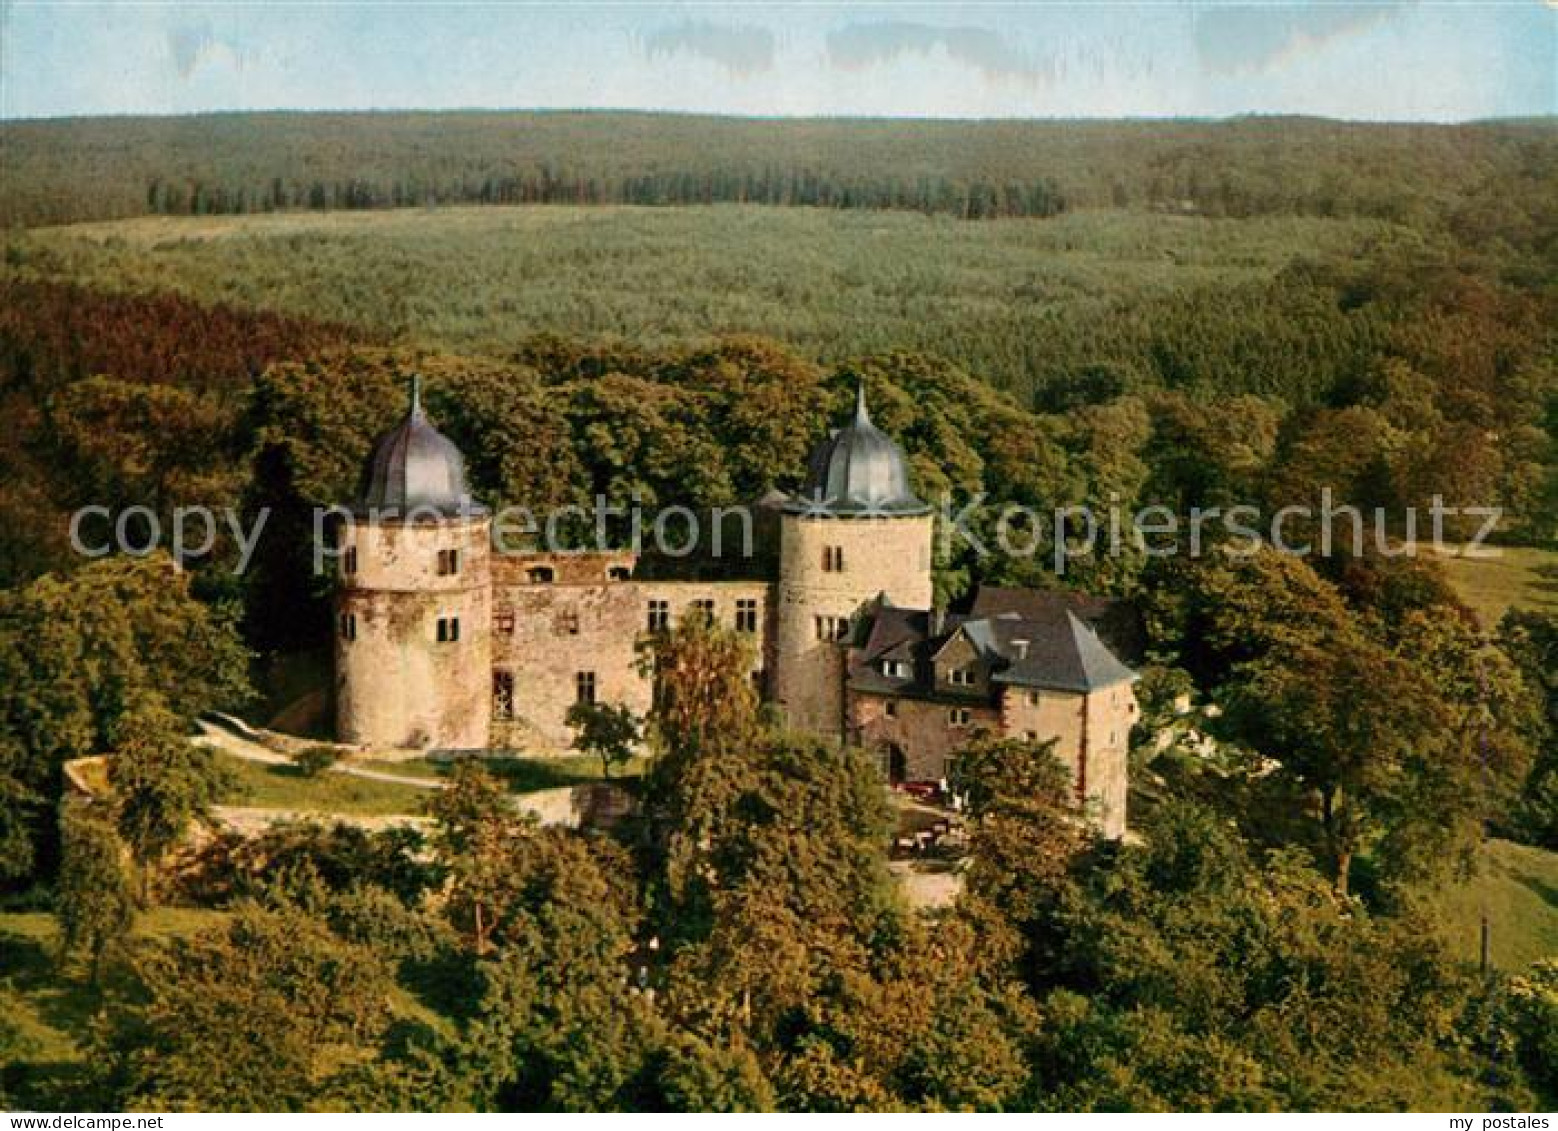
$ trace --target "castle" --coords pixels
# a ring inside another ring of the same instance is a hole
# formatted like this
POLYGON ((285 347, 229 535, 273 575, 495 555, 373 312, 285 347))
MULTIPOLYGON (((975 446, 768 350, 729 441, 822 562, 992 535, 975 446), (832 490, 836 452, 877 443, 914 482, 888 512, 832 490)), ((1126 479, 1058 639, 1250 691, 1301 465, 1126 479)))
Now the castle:
POLYGON ((810 457, 804 489, 791 497, 774 493, 759 505, 777 528, 777 553, 758 577, 712 580, 656 579, 633 552, 494 553, 489 513, 469 498, 462 455, 428 420, 415 387, 407 417, 374 446, 351 523, 341 534, 334 651, 336 722, 340 741, 374 747, 508 748, 540 753, 565 751, 574 737, 564 718, 575 702, 621 703, 642 715, 651 705, 652 685, 640 662, 641 645, 693 608, 753 639, 754 680, 791 726, 869 749, 891 782, 945 780, 957 749, 979 731, 1057 741, 1056 752, 1073 770, 1076 789, 1105 833, 1118 837, 1125 829, 1127 743, 1137 710, 1132 673, 1097 634, 1108 603, 1048 591, 983 588, 961 613, 937 609, 932 586, 933 516, 910 488, 905 458, 895 442, 872 423, 862 387, 852 420, 820 443, 810 457))

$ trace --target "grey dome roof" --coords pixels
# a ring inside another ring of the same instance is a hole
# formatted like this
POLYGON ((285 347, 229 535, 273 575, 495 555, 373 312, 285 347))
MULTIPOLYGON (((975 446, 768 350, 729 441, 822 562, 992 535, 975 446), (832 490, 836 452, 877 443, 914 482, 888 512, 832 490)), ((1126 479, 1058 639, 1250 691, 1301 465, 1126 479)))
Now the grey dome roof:
POLYGON ((413 378, 410 407, 404 420, 377 440, 365 469, 359 496, 359 509, 404 516, 418 510, 443 515, 481 513, 482 508, 470 498, 466 480, 464 460, 458 448, 432 425, 423 411, 420 399, 420 378, 413 378))
POLYGON ((930 509, 910 490, 906 460, 897 444, 870 421, 863 384, 858 388, 855 415, 849 426, 834 431, 810 453, 806 483, 785 508, 793 512, 840 515, 922 514, 930 509))

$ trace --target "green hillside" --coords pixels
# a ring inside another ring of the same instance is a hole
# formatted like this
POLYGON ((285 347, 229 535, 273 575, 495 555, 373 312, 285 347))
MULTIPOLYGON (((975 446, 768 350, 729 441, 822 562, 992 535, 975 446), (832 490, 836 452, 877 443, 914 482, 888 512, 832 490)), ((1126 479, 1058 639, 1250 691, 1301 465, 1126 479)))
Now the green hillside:
POLYGON ((1488 916, 1491 964, 1507 971, 1518 971, 1543 958, 1558 958, 1558 853, 1494 839, 1482 857, 1477 875, 1464 884, 1447 886, 1434 894, 1433 902, 1441 913, 1453 954, 1466 961, 1476 961, 1480 948, 1480 925, 1484 910, 1488 916))

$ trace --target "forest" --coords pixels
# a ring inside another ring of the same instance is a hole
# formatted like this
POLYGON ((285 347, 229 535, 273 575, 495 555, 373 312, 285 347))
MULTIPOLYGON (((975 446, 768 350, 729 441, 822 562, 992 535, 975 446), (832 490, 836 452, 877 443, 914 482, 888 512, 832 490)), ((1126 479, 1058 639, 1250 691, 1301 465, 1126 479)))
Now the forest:
POLYGON ((1045 744, 975 737, 966 749, 973 861, 958 903, 929 917, 905 907, 885 866, 891 819, 867 759, 785 731, 754 698, 739 638, 692 619, 665 637, 637 817, 604 834, 538 827, 516 816, 493 774, 462 762, 413 833, 308 823, 181 848, 228 788, 208 750, 185 740, 203 712, 255 710, 272 664, 327 640, 329 579, 308 568, 309 508, 350 498, 371 441, 403 411, 407 376, 422 374, 430 414, 464 451, 478 497, 538 507, 600 495, 707 506, 795 485, 808 450, 865 380, 877 422, 907 450, 917 491, 1033 505, 1280 506, 1335 497, 1395 514, 1433 499, 1503 508, 1499 540, 1540 552, 1558 538, 1558 135, 1549 123, 1417 128, 1267 120, 1168 124, 764 123, 601 115, 391 115, 8 123, 0 127, 7 232, 0 281, 0 677, 0 1095, 33 1108, 1051 1110, 1550 1109, 1558 1098, 1558 960, 1480 968, 1450 944, 1435 901, 1486 862, 1489 843, 1558 851, 1558 612, 1527 606, 1480 618, 1431 559, 1396 555, 1096 556, 1057 577, 1037 558, 937 561, 937 597, 952 603, 979 582, 1078 588, 1131 601, 1148 638, 1132 764, 1132 842, 1094 840, 1045 744), (230 545, 173 565, 165 556, 84 562, 68 546, 68 515, 86 502, 158 512, 193 502, 272 514, 254 568, 235 577, 230 545), (35 995, 64 981, 74 1007, 68 1047, 39 1046, 35 995), (66 762, 111 750, 107 804, 67 801, 66 762), (1187 697, 1205 742, 1165 741, 1187 697), (974 208, 977 185, 1045 187, 974 208), (13 934, 46 912, 58 935, 13 934))
POLYGON ((1288 214, 1369 216, 1413 222, 1466 212, 1472 221, 1495 183, 1526 190, 1502 206, 1552 212, 1537 190, 1552 170, 1551 123, 1539 121, 1444 126, 1343 123, 1317 119, 1252 117, 1219 122, 1083 122, 811 120, 748 120, 691 115, 563 112, 465 112, 461 113, 261 113, 0 123, 0 224, 34 226, 157 214, 194 215, 473 204, 676 205, 728 203, 941 213, 972 219, 1050 216, 1073 208, 1155 208, 1230 216, 1288 214))

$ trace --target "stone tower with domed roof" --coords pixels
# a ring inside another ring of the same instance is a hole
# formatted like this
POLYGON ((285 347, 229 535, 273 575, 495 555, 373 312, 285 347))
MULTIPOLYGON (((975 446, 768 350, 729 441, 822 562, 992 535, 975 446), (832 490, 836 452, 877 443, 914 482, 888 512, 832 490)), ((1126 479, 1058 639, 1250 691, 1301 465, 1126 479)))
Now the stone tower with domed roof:
POLYGON ((335 695, 337 735, 344 742, 376 747, 482 748, 489 740, 488 686, 491 676, 490 516, 469 497, 461 453, 428 419, 421 405, 419 382, 414 380, 408 412, 402 422, 376 441, 350 521, 343 526, 338 547, 340 580, 335 599, 335 695))
POLYGON ((781 508, 779 567, 774 603, 774 630, 771 693, 793 727, 836 737, 845 735, 847 656, 859 614, 879 596, 896 606, 927 609, 933 604, 931 509, 911 491, 905 457, 895 442, 871 422, 863 385, 859 386, 853 420, 821 442, 811 454, 805 486, 781 508))

